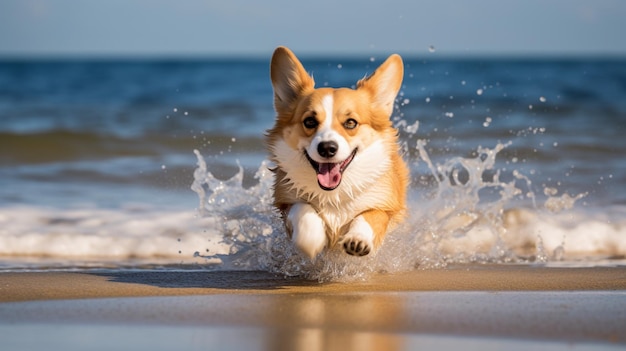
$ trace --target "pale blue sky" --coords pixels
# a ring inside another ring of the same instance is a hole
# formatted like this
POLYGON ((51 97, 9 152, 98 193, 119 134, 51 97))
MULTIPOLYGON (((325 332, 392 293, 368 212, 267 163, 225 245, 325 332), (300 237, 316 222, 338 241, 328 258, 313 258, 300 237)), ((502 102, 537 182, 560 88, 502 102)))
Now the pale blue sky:
POLYGON ((300 54, 343 54, 366 55, 394 52, 406 54, 425 55, 432 44, 439 55, 532 55, 543 54, 626 55, 626 1, 618 0, 382 0, 271 0, 267 1, 235 0, 0 0, 0 56, 61 55, 111 55, 115 56, 156 55, 181 56, 208 55, 269 55, 277 45, 287 45, 300 54))

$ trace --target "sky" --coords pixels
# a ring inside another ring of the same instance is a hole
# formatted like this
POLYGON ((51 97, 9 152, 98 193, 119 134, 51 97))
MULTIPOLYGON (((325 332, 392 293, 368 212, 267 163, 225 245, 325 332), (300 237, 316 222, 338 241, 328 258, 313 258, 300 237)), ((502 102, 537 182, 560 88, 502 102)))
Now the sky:
POLYGON ((0 0, 0 57, 67 56, 162 56, 178 57, 199 56, 269 56, 276 46, 286 45, 299 54, 369 55, 394 52, 415 55, 423 55, 433 51, 441 55, 531 55, 606 55, 626 57, 626 1, 619 0, 292 0, 5 0, 0 0))

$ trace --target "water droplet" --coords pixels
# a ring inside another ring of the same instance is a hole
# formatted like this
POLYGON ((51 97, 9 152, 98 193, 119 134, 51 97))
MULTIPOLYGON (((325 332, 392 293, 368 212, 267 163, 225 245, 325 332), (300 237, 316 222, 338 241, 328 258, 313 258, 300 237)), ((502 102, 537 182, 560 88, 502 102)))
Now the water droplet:
POLYGON ((407 98, 405 98, 402 102, 403 105, 405 105, 409 104, 410 100, 407 98))
POLYGON ((369 61, 370 59, 370 62, 374 62, 375 61, 375 57, 371 56, 373 57, 370 57, 369 61))
POLYGON ((485 122, 483 124, 484 127, 488 127, 492 121, 492 118, 490 117, 486 117, 485 122))
POLYGON ((166 165, 161 165, 161 169, 164 170, 166 169, 166 165))
POLYGON ((179 110, 177 108, 173 108, 173 112, 177 112, 179 110))
POLYGON ((557 195, 558 191, 556 188, 555 188, 548 187, 544 188, 544 194, 547 196, 553 196, 557 195))
POLYGON ((188 114, 187 110, 186 112, 185 110, 184 115, 187 116, 188 114))
POLYGON ((337 67, 338 69, 342 69, 342 64, 338 64, 337 67))
POLYGON ((231 140, 231 142, 234 142, 232 143, 236 142, 236 138, 234 137, 232 137, 231 140))
POLYGON ((476 90, 476 94, 478 95, 482 95, 483 93, 483 89, 480 89, 480 88, 476 90))
POLYGON ((426 103, 429 103, 431 101, 430 97, 426 97, 425 100, 426 103))
POLYGON ((445 115, 447 117, 452 118, 454 117, 454 113, 452 112, 446 112, 445 115))
POLYGON ((419 127, 419 121, 417 121, 413 124, 405 127, 405 130, 407 133, 414 134, 416 133, 419 127))
POLYGON ((428 47, 428 51, 431 53, 434 53, 436 50, 434 46, 435 45, 431 45, 428 47))
POLYGON ((542 95, 539 99, 540 102, 546 102, 546 98, 543 96, 542 95))
POLYGON ((464 80, 462 80, 461 83, 461 85, 466 85, 466 81, 464 80))
POLYGON ((532 110, 533 109, 533 105, 531 104, 528 106, 529 110, 532 110))
POLYGON ((200 257, 201 256, 199 252, 197 251, 195 251, 193 255, 193 257, 200 257))

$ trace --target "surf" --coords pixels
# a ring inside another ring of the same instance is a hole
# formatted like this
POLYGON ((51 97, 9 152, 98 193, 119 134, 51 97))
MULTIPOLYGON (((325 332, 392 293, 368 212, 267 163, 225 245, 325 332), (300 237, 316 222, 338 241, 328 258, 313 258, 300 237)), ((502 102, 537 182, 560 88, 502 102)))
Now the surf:
MULTIPOLYGON (((219 262, 214 269, 228 269, 263 270, 287 276, 303 276, 309 279, 324 281, 363 279, 374 273, 391 273, 417 269, 445 268, 450 265, 467 263, 520 264, 540 264, 598 258, 607 258, 626 250, 624 235, 626 223, 576 211, 576 202, 585 197, 585 193, 576 194, 560 193, 557 188, 535 187, 531 176, 511 167, 500 167, 497 159, 515 142, 497 143, 492 147, 476 147, 472 157, 451 156, 440 163, 433 162, 426 149, 427 141, 418 138, 412 147, 416 156, 408 160, 415 179, 424 175, 424 168, 434 181, 432 186, 422 187, 414 183, 410 190, 407 221, 390 233, 378 253, 371 257, 351 257, 339 249, 327 249, 316 259, 310 260, 297 253, 288 239, 278 215, 271 206, 272 174, 267 160, 260 164, 255 176, 257 184, 244 188, 242 167, 231 179, 218 180, 207 167, 202 154, 196 150, 197 163, 192 188, 199 197, 199 216, 212 218, 221 223, 223 236, 222 243, 228 247, 228 254, 198 255, 208 261, 219 262), (540 202, 536 190, 542 190, 546 198, 540 202), (592 240, 586 228, 594 228, 592 240)), ((417 134, 417 124, 399 123, 407 133, 417 134)), ((405 149, 410 146, 405 138, 405 149)), ((619 218, 621 214, 617 213, 612 217, 619 218)))

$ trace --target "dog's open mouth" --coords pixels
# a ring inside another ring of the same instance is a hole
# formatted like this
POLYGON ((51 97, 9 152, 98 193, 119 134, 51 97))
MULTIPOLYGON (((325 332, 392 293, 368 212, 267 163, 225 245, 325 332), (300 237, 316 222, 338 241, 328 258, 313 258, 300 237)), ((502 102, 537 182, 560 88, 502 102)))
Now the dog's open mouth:
POLYGON ((306 151, 304 152, 308 160, 316 172, 319 186, 324 190, 330 191, 338 187, 341 182, 343 173, 350 164, 356 155, 357 149, 355 149, 348 158, 341 162, 335 163, 318 163, 311 158, 306 151))

